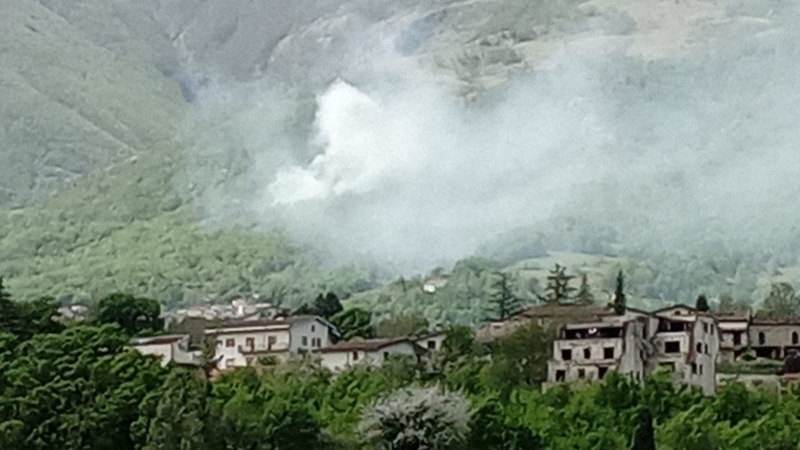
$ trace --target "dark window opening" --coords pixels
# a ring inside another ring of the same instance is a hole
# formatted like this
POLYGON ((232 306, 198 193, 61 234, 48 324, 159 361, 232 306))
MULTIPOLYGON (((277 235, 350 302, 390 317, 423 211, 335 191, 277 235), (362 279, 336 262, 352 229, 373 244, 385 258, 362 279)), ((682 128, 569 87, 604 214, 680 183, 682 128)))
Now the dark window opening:
POLYGON ((699 375, 703 375, 703 365, 700 365, 699 368, 699 375))
POLYGON ((225 344, 225 346, 230 348, 235 346, 235 340, 233 339, 226 339, 225 344))
POLYGON ((268 347, 272 348, 271 347, 276 344, 277 340, 276 336, 269 336, 268 339, 268 347))
POLYGON ((359 357, 359 356, 358 352, 352 352, 352 360, 354 361, 358 361, 359 357))
POLYGON ((246 347, 247 347, 252 351, 254 348, 254 338, 246 338, 246 347))
POLYGON ((680 351, 680 342, 678 341, 667 341, 669 342, 665 342, 665 353, 679 353, 680 351))
POLYGON ((687 331, 689 328, 689 324, 685 322, 674 321, 666 320, 661 320, 659 324, 659 331, 664 332, 676 332, 687 331))
POLYGON ((742 333, 740 332, 735 332, 733 335, 733 343, 735 346, 739 346, 742 345, 742 333))
POLYGON ((585 350, 584 348, 583 355, 584 359, 591 359, 591 350, 590 348, 586 348, 585 350))
POLYGON ((766 341, 765 335, 763 332, 759 332, 758 336, 758 340, 760 345, 764 345, 766 341))
POLYGON ((706 355, 710 355, 709 348, 708 344, 704 344, 704 352, 706 355))
POLYGON ((614 359, 615 357, 615 352, 613 347, 606 347, 608 348, 604 348, 604 359, 614 359))
POLYGON ((566 361, 570 361, 572 358, 572 351, 569 349, 563 349, 561 352, 562 360, 566 361))
POLYGON ((582 379, 585 378, 586 374, 586 373, 585 369, 579 369, 578 372, 578 377, 582 379))
POLYGON ((703 327, 704 333, 708 333, 708 324, 704 322, 703 325, 703 327))
POLYGON ((608 368, 606 367, 599 367, 598 370, 598 378, 602 380, 608 371, 608 368))
POLYGON ((692 374, 694 374, 696 375, 698 371, 697 370, 697 365, 696 363, 692 363, 691 367, 692 369, 692 374))
POLYGON ((384 360, 388 359, 389 357, 389 352, 384 352, 383 354, 384 360))
POLYGON ((798 337, 798 333, 797 332, 793 332, 792 335, 792 344, 797 345, 799 341, 798 337))
POLYGON ((703 352, 703 350, 702 343, 697 343, 696 346, 696 350, 698 354, 704 353, 703 352))
POLYGON ((427 341, 427 348, 430 350, 435 350, 436 348, 436 341, 432 340, 428 340, 430 341, 427 341))
POLYGON ((616 338, 623 337, 623 329, 620 327, 609 327, 607 328, 570 329, 563 329, 561 333, 563 339, 580 339, 603 338, 616 338))
POLYGON ((559 382, 563 381, 565 380, 566 372, 565 370, 557 370, 556 373, 556 381, 559 382))
POLYGON ((303 346, 307 346, 308 344, 308 340, 307 336, 302 336, 301 339, 301 345, 303 346))

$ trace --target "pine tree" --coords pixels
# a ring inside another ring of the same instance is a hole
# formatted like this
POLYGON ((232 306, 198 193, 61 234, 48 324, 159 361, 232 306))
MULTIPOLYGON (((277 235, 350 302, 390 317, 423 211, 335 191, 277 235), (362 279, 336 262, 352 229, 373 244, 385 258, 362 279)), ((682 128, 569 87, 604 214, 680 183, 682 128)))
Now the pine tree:
POLYGON ((706 312, 710 311, 710 307, 707 299, 705 295, 701 294, 697 299, 695 308, 699 311, 702 312, 706 312))
POLYGON ((639 412, 638 419, 639 423, 635 431, 632 442, 631 450, 656 450, 653 424, 652 421, 652 415, 649 408, 645 407, 639 412))
POLYGON ((614 294, 613 305, 615 311, 619 314, 623 314, 626 308, 627 304, 626 294, 624 292, 624 276, 622 271, 620 271, 617 278, 617 284, 616 289, 614 294))
POLYGON ((498 279, 493 285, 494 291, 490 300, 494 305, 493 314, 494 312, 494 320, 504 321, 518 314, 521 307, 521 300, 514 296, 511 286, 509 275, 501 272, 497 272, 498 279))
POLYGON ((544 300, 549 303, 561 303, 569 301, 571 298, 570 294, 575 291, 575 288, 570 287, 569 282, 575 277, 573 276, 566 275, 566 268, 556 264, 555 269, 550 271, 550 273, 547 278, 548 282, 546 289, 546 296, 544 300))
POLYGON ((588 275, 584 274, 581 280, 581 284, 575 297, 578 304, 585 305, 590 305, 594 303, 594 297, 591 291, 590 287, 588 283, 588 275))

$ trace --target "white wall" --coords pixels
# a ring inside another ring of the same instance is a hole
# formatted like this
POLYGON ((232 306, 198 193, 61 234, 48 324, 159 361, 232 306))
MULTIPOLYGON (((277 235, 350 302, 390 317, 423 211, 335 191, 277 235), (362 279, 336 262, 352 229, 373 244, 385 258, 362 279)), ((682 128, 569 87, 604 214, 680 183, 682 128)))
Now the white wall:
POLYGON ((330 345, 330 335, 331 331, 328 326, 316 319, 309 319, 307 320, 297 321, 292 324, 291 330, 290 351, 295 353, 301 350, 312 351, 316 351, 330 345), (320 339, 321 345, 314 347, 312 344, 314 339, 320 339), (303 343, 304 336, 306 339, 306 344, 303 343))
POLYGON ((290 334, 288 329, 271 329, 273 330, 249 331, 231 331, 224 333, 219 333, 214 336, 217 342, 217 357, 220 358, 219 368, 223 370, 234 367, 245 367, 247 363, 246 357, 239 349, 250 349, 247 345, 248 339, 253 339, 254 347, 254 351, 259 351, 266 352, 269 347, 269 338, 274 336, 276 343, 271 347, 273 351, 280 351, 290 348, 290 334), (227 346, 227 343, 231 338, 235 344, 231 347, 227 346))
POLYGON ((135 347, 137 351, 144 355, 152 355, 160 358, 162 366, 166 366, 173 358, 173 345, 169 343, 163 343, 165 344, 147 345, 136 345, 135 347))
POLYGON ((384 363, 386 356, 391 355, 407 355, 412 357, 416 357, 416 350, 413 343, 407 342, 401 342, 390 346, 387 346, 377 351, 372 352, 358 351, 347 351, 327 352, 321 353, 321 365, 332 371, 337 371, 358 365, 369 365, 379 367, 384 363), (354 354, 358 355, 357 359, 353 358, 354 354))

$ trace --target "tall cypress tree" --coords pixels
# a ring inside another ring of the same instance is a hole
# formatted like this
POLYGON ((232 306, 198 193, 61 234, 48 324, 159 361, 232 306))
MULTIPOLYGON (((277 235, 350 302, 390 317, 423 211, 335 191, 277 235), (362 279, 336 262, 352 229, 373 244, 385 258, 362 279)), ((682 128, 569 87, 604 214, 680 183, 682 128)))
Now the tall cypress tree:
POLYGON ((701 312, 707 312, 711 309, 710 308, 708 301, 705 295, 702 294, 697 298, 696 303, 696 309, 701 312))
POLYGON ((514 295, 512 290, 510 277, 506 274, 501 272, 496 272, 498 279, 493 285, 494 291, 490 300, 494 305, 493 310, 494 320, 503 321, 508 319, 518 314, 521 308, 521 300, 514 295))
POLYGON ((638 421, 639 423, 634 433, 631 446, 631 450, 656 450, 654 431, 652 420, 652 415, 649 408, 645 407, 638 413, 638 421))
POLYGON ((624 314, 627 304, 627 300, 626 295, 624 291, 624 276, 622 271, 620 271, 617 278, 617 285, 615 290, 613 302, 613 306, 615 310, 618 314, 624 314))
POLYGON ((594 303, 594 297, 589 286, 588 281, 588 277, 585 273, 581 279, 581 284, 579 288, 575 298, 578 304, 585 305, 590 305, 594 303))
POLYGON ((561 303, 569 301, 571 298, 571 293, 576 289, 569 286, 570 281, 575 277, 573 276, 566 275, 566 268, 556 264, 554 270, 551 270, 547 278, 548 282, 546 289, 546 296, 544 300, 549 303, 561 303))

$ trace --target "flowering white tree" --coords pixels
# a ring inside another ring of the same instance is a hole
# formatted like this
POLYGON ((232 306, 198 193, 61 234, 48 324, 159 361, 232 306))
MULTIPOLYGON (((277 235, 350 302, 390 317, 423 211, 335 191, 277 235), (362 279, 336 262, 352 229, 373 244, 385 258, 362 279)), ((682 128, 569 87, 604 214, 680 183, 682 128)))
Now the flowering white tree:
POLYGON ((406 388, 391 393, 382 397, 364 411, 359 429, 364 441, 379 450, 448 450, 457 448, 465 442, 469 430, 470 404, 461 394, 444 391, 438 388, 406 388))

